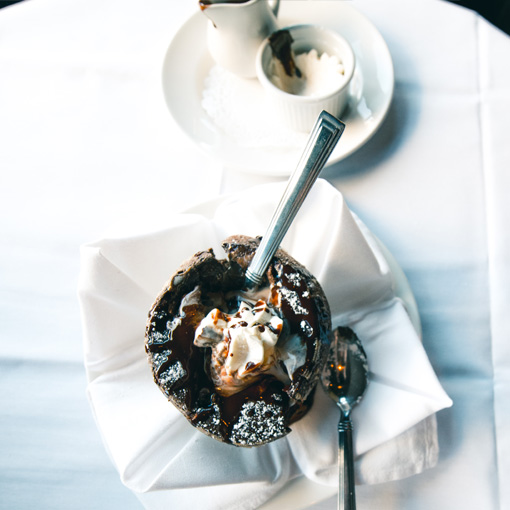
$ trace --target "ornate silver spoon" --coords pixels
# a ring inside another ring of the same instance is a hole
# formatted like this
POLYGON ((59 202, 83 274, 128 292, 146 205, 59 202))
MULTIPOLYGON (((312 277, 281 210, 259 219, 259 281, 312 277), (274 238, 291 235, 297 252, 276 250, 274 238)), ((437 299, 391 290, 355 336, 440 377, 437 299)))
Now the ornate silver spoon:
POLYGON ((265 272, 271 260, 312 186, 316 180, 345 129, 345 125, 335 117, 323 110, 319 116, 309 136, 308 141, 300 160, 289 180, 285 191, 275 211, 265 234, 246 272, 247 287, 256 287, 262 282, 265 272))
POLYGON ((328 357, 321 375, 321 380, 324 388, 327 393, 340 409, 340 418, 338 426, 339 440, 338 462, 339 468, 339 481, 338 510, 355 510, 356 506, 355 495, 352 426, 350 415, 351 411, 361 400, 365 392, 368 382, 368 367, 367 358, 360 341, 351 329, 341 327, 334 331, 328 357))

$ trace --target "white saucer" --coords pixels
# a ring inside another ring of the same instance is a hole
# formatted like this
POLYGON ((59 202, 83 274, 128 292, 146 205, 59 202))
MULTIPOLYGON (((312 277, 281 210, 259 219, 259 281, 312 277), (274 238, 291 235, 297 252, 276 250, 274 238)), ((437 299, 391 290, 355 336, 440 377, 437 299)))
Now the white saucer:
MULTIPOLYGON (((205 81, 214 65, 207 49, 205 36, 207 19, 201 12, 197 12, 179 30, 169 46, 164 60, 162 75, 164 96, 169 110, 180 127, 202 148, 232 170, 275 176, 289 176, 296 166, 307 139, 307 134, 293 132, 269 118, 261 138, 254 130, 261 128, 250 124, 250 117, 247 113, 265 108, 264 98, 257 80, 239 80, 235 85, 251 99, 247 109, 234 113, 232 129, 221 128, 202 106, 202 99, 205 81), (236 129, 236 121, 248 128, 243 130, 236 129)), ((356 55, 357 65, 348 108, 341 119, 346 123, 346 129, 337 147, 329 159, 328 165, 336 163, 360 148, 377 130, 385 118, 393 96, 394 78, 392 59, 384 39, 369 20, 346 2, 287 0, 280 3, 279 23, 281 27, 303 22, 319 24, 337 30, 350 42, 356 55)))

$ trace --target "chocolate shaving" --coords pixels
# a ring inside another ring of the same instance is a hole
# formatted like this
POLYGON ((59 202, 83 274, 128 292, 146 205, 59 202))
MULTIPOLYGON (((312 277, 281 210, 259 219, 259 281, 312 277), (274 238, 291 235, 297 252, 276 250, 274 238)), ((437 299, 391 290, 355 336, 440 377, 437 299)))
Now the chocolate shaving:
POLYGON ((284 68, 287 75, 291 77, 295 75, 299 78, 301 78, 302 74, 299 68, 296 66, 291 46, 294 41, 289 30, 280 30, 275 32, 269 37, 269 41, 273 56, 279 60, 284 68))

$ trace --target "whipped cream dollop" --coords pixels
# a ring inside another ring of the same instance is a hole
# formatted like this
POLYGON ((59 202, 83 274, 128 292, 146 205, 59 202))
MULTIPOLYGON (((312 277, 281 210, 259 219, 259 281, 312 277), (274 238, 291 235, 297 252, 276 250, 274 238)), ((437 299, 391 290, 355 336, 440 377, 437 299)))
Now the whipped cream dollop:
POLYGON ((274 365, 276 358, 275 348, 279 337, 283 329, 283 322, 263 299, 253 304, 242 301, 237 312, 231 315, 216 309, 211 310, 198 326, 195 332, 194 344, 200 347, 211 347, 211 374, 217 387, 226 394, 235 392, 252 382, 253 378, 270 369, 274 365))
POLYGON ((273 58, 272 72, 269 76, 270 81, 276 86, 282 90, 294 95, 315 97, 325 95, 333 92, 339 88, 344 84, 346 79, 344 66, 340 58, 336 55, 330 55, 327 53, 323 53, 319 56, 317 50, 313 49, 308 52, 302 53, 294 56, 295 66, 299 69, 300 73, 293 73, 290 77, 280 60, 273 58))

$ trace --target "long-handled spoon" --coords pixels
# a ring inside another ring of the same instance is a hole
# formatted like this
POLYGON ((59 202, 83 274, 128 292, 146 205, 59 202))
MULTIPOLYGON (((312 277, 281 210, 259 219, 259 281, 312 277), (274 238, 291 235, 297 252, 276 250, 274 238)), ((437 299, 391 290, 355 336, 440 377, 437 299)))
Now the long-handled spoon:
POLYGON ((339 476, 338 510, 355 510, 356 506, 355 497, 353 451, 352 434, 352 425, 350 417, 351 410, 359 403, 365 392, 368 382, 368 367, 367 358, 360 341, 353 331, 348 328, 338 328, 334 331, 328 357, 321 376, 323 386, 327 393, 340 409, 340 418, 338 427, 339 439, 339 450, 338 454, 339 476))
POLYGON ((323 111, 319 116, 311 132, 306 146, 296 168, 290 178, 285 191, 276 209, 266 232, 246 272, 246 286, 253 287, 260 285, 269 264, 304 200, 336 145, 345 128, 344 124, 329 113, 323 111))

